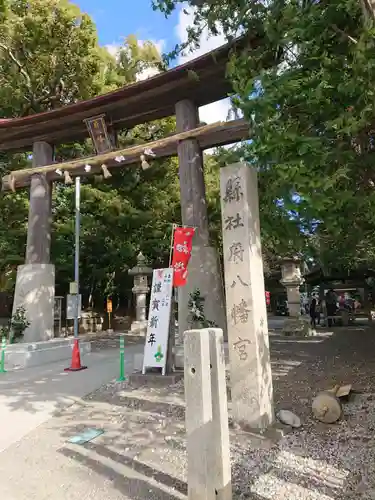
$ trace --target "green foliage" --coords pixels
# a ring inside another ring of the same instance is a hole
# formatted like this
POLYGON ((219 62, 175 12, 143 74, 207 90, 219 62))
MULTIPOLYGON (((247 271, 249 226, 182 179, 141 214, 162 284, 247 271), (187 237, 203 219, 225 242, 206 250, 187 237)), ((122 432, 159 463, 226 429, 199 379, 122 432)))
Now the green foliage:
POLYGON ((189 316, 189 323, 191 327, 204 328, 217 327, 216 322, 206 319, 204 311, 204 306, 205 298, 201 294, 200 290, 197 288, 190 295, 188 304, 189 316))
POLYGON ((4 6, 0 20, 0 62, 2 70, 0 76, 0 104, 3 117, 21 116, 51 109, 107 92, 125 84, 134 82, 144 70, 156 67, 160 68, 161 58, 157 49, 152 42, 139 43, 136 37, 132 35, 125 39, 116 58, 104 48, 99 46, 95 24, 88 15, 81 12, 77 6, 67 0, 22 0, 15 2, 11 0, 4 0, 4 6))
MULTIPOLYGON (((361 9, 361 3, 356 0, 311 1, 305 2, 274 0, 268 2, 244 0, 204 1, 190 0, 189 5, 196 5, 194 23, 189 32, 189 46, 195 46, 204 26, 215 35, 219 25, 228 40, 240 32, 251 39, 258 35, 260 41, 257 47, 233 52, 228 69, 236 93, 235 102, 242 109, 252 131, 252 139, 244 156, 257 164, 266 187, 262 194, 261 210, 272 210, 267 214, 277 223, 278 215, 264 197, 274 200, 282 199, 286 209, 294 211, 295 220, 305 229, 311 231, 315 221, 319 221, 315 234, 308 242, 313 255, 327 265, 346 269, 360 264, 374 265, 375 203, 374 191, 375 183, 374 156, 375 95, 373 88, 375 73, 375 32, 373 12, 361 9)), ((153 5, 167 15, 182 2, 167 0, 156 0, 153 5)))
MULTIPOLYGON (((161 59, 155 46, 150 41, 140 44, 133 35, 125 39, 116 56, 111 55, 106 49, 98 45, 96 29, 93 21, 76 6, 66 0, 47 0, 17 1, 5 0, 0 13, 0 115, 4 117, 20 116, 50 109, 106 92, 133 82, 148 70, 161 69, 161 59)), ((162 265, 167 260, 171 224, 179 221, 179 206, 177 166, 175 160, 153 161, 153 168, 144 173, 137 165, 116 173, 106 183, 99 177, 85 181, 82 187, 81 280, 85 306, 89 299, 100 307, 104 294, 115 291, 124 295, 132 286, 126 273, 127 268, 134 265, 136 255, 140 249, 157 264, 162 265)), ((0 290, 9 292, 14 285, 16 266, 24 262, 28 209, 28 192, 26 190, 0 196, 0 290)), ((57 294, 66 294, 73 275, 74 251, 74 188, 55 183, 53 198, 52 260, 56 265, 57 294)), ((175 125, 172 118, 140 126, 130 132, 124 131, 119 134, 120 147, 144 142, 172 133, 175 125)), ((59 145, 56 149, 54 158, 58 161, 89 155, 93 152, 91 141, 59 145)), ((24 168, 32 164, 27 153, 13 155, 0 155, 0 168, 2 176, 10 170, 24 168)))
POLYGON ((155 70, 165 70, 165 66, 163 65, 161 55, 155 45, 151 41, 146 41, 141 45, 134 35, 129 35, 125 40, 124 46, 119 49, 117 73, 122 79, 123 84, 134 82, 147 72, 151 75, 157 71, 155 70))
POLYGON ((0 328, 0 336, 3 337, 5 336, 11 344, 18 341, 22 339, 24 332, 30 325, 30 324, 26 316, 25 308, 21 307, 18 307, 9 321, 7 325, 0 328))
MULTIPOLYGON (((137 80, 147 72, 163 69, 163 64, 155 46, 150 42, 140 44, 134 36, 127 37, 115 56, 98 45, 95 26, 90 18, 66 0, 37 0, 16 2, 5 0, 4 9, 0 11, 0 43, 4 46, 0 53, 0 60, 3 70, 0 76, 0 113, 3 117, 29 114, 50 109, 114 89, 137 80)), ((82 180, 81 198, 80 277, 83 304, 101 308, 107 295, 113 296, 115 310, 119 305, 126 306, 131 297, 132 280, 126 271, 134 265, 139 251, 148 257, 153 266, 165 267, 168 263, 172 223, 180 223, 179 181, 177 159, 152 160, 152 168, 144 172, 138 164, 113 172, 113 176, 105 181, 99 176, 82 180)), ((263 250, 268 269, 275 265, 278 256, 291 248, 303 250, 305 242, 299 230, 300 220, 290 221, 285 207, 275 207, 275 196, 282 191, 286 201, 286 181, 277 192, 270 170, 264 167, 260 171, 261 207, 263 250)), ((28 191, 0 196, 0 291, 10 291, 14 285, 16 266, 24 261, 28 208, 28 191)), ((56 183, 53 192, 52 262, 56 265, 56 295, 66 295, 74 273, 74 188, 56 183)), ((211 238, 221 250, 221 218, 219 188, 220 166, 253 154, 244 146, 232 150, 222 149, 211 155, 205 155, 205 176, 211 238)), ((118 138, 120 147, 148 142, 175 132, 175 118, 168 118, 120 132, 118 138)), ((94 151, 89 140, 57 146, 55 153, 56 160, 60 161, 88 155, 94 151)), ((31 162, 27 153, 13 155, 1 155, 0 160, 1 173, 29 166, 31 162)), ((234 81, 239 85, 236 71, 241 67, 237 64, 232 72, 234 81)), ((196 300, 203 306, 203 297, 196 300)))
POLYGON ((100 56, 95 27, 91 19, 74 5, 66 0, 36 0, 32 1, 22 0, 15 2, 11 0, 5 0, 5 9, 0 21, 0 62, 2 69, 0 77, 0 101, 3 116, 25 115, 53 108, 82 99, 90 97, 104 91, 105 72, 103 66, 105 62, 100 56))
MULTIPOLYGON (((179 188, 176 161, 154 161, 152 168, 144 172, 139 168, 132 167, 123 171, 114 173, 110 181, 97 183, 93 180, 81 185, 81 286, 86 299, 91 295, 95 306, 108 292, 108 282, 113 280, 111 293, 130 290, 132 286, 126 271, 135 264, 136 255, 141 251, 156 265, 162 266, 167 264, 172 223, 180 220, 179 188)), ((62 290, 66 290, 73 274, 74 250, 74 188, 60 187, 56 189, 54 202, 55 210, 52 249, 52 258, 58 270, 58 282, 62 290)))
POLYGON ((31 325, 27 318, 25 308, 19 306, 14 313, 11 319, 10 326, 9 338, 11 343, 18 340, 23 337, 25 330, 31 325))

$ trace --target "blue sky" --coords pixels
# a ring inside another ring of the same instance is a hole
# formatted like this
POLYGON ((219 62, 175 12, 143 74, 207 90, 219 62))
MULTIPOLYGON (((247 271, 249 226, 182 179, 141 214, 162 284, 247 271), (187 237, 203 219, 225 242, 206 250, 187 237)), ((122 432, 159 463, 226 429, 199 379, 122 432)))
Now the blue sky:
POLYGON ((178 37, 176 33, 176 27, 179 22, 179 16, 176 11, 170 18, 166 19, 161 12, 153 11, 151 5, 151 0, 74 0, 76 4, 93 18, 97 26, 100 43, 104 45, 115 44, 121 43, 121 39, 130 34, 135 34, 140 40, 151 40, 159 42, 163 40, 164 44, 163 49, 168 50, 172 48, 178 41, 178 37))
MULTIPOLYGON (((185 15, 181 8, 166 19, 160 11, 153 11, 150 0, 71 0, 93 18, 97 26, 100 45, 113 47, 121 44, 123 38, 130 34, 136 35, 139 40, 152 40, 162 52, 167 52, 174 48, 176 44, 184 40, 186 36, 186 27, 192 24, 193 14, 185 15)), ((226 120, 229 108, 229 101, 225 100, 200 108, 200 117, 203 122, 211 123, 222 120, 226 120)), ((224 36, 208 37, 207 32, 203 30, 201 40, 201 48, 196 52, 180 59, 176 63, 182 63, 209 51, 225 43, 224 36)))

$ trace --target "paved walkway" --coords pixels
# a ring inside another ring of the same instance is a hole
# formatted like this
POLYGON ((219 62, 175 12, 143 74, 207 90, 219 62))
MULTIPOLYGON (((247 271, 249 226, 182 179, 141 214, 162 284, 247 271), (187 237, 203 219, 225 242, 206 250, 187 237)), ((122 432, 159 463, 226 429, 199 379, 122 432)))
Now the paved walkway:
MULTIPOLYGON (((105 384, 121 388, 121 384, 107 384, 118 376, 119 368, 118 350, 106 347, 83 358, 88 370, 74 373, 64 373, 65 362, 43 367, 11 372, 0 376, 0 419, 2 426, 0 437, 0 500, 181 500, 186 496, 172 492, 171 486, 166 486, 136 470, 127 463, 119 463, 115 456, 106 458, 84 447, 70 444, 68 439, 88 427, 105 428, 105 434, 96 440, 98 445, 100 439, 113 439, 124 448, 127 435, 123 437, 119 423, 128 416, 123 408, 111 404, 81 399, 105 384)), ((126 349, 125 360, 126 374, 142 367, 143 345, 132 345, 126 349)))
MULTIPOLYGON (((0 419, 2 431, 0 435, 0 453, 53 416, 55 412, 71 405, 96 389, 115 378, 119 373, 119 354, 118 350, 104 350, 86 355, 82 360, 89 369, 74 373, 64 372, 64 368, 70 364, 65 361, 43 366, 0 374, 0 419)), ((125 352, 125 364, 127 373, 141 368, 143 345, 135 345, 127 348, 125 352)))

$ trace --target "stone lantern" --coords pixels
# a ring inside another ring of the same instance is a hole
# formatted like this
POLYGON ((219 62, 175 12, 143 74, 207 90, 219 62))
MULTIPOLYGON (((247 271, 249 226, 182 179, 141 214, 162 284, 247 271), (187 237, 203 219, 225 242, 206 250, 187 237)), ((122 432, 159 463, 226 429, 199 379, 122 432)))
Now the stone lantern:
POLYGON ((150 290, 148 283, 148 278, 153 272, 152 268, 148 267, 146 259, 140 251, 137 257, 137 262, 136 266, 129 270, 129 274, 134 277, 134 285, 131 291, 134 293, 136 301, 136 319, 131 326, 131 331, 142 336, 146 335, 147 329, 147 313, 146 308, 147 294, 150 290))
POLYGON ((281 267, 282 278, 280 282, 286 289, 288 302, 289 316, 284 323, 283 332, 289 335, 297 334, 304 335, 309 335, 311 332, 310 321, 301 315, 301 307, 300 286, 303 284, 304 280, 301 275, 300 264, 302 263, 298 257, 287 257, 282 260, 281 267))

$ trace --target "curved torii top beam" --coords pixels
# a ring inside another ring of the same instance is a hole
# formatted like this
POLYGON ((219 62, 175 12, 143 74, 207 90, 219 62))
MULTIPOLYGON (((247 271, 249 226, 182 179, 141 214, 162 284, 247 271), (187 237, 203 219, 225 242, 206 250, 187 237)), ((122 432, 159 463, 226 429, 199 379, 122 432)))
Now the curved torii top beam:
POLYGON ((75 103, 53 110, 24 117, 0 120, 0 151, 15 151, 30 150, 34 142, 43 141, 54 144, 76 140, 89 136, 84 120, 96 115, 105 114, 108 121, 115 129, 131 128, 139 124, 173 115, 175 111, 175 103, 184 99, 190 99, 199 107, 226 97, 232 90, 230 83, 226 77, 226 66, 231 48, 256 47, 262 40, 248 35, 189 62, 145 80, 124 87, 113 92, 75 103))

